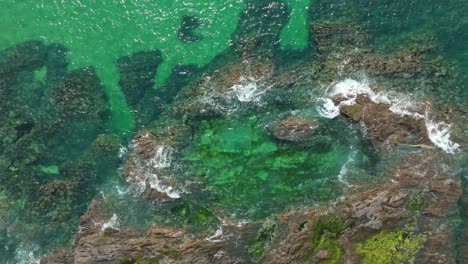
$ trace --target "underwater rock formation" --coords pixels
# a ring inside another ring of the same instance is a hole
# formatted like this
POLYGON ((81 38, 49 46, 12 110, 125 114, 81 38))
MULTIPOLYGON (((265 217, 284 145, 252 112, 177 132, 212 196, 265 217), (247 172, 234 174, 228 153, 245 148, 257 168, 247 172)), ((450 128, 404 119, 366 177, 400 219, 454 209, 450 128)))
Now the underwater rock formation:
POLYGON ((315 130, 319 125, 317 120, 313 120, 297 118, 293 117, 288 117, 280 122, 280 124, 275 128, 274 134, 277 138, 294 142, 298 142, 305 141, 313 134, 315 130))
POLYGON ((154 88, 155 78, 157 67, 162 61, 161 53, 158 49, 154 51, 148 51, 135 53, 125 57, 119 58, 117 62, 119 70, 120 76, 119 84, 126 97, 127 102, 132 109, 136 110, 139 102, 147 92, 154 88))
POLYGON ((93 68, 83 68, 71 72, 66 75, 62 81, 52 88, 53 102, 60 116, 67 119, 84 120, 100 120, 101 117, 107 109, 105 98, 101 84, 93 68))

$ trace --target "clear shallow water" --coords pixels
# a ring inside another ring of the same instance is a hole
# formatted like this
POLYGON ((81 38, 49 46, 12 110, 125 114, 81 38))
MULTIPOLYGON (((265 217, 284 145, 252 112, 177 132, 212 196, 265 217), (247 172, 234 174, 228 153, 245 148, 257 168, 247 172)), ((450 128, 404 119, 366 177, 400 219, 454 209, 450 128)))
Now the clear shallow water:
MULTIPOLYGON (((120 75, 116 63, 119 58, 141 51, 157 49, 161 50, 162 62, 154 73, 156 91, 167 84, 174 67, 192 65, 198 68, 206 66, 217 56, 233 47, 238 33, 250 27, 258 28, 257 32, 280 47, 275 53, 284 60, 297 59, 301 52, 310 53, 310 47, 314 46, 307 31, 309 23, 333 19, 353 20, 370 33, 377 48, 383 52, 396 50, 404 40, 429 35, 435 38, 446 56, 459 65, 465 80, 468 70, 468 5, 462 0, 449 2, 413 0, 409 1, 310 1, 294 0, 281 2, 273 1, 90 1, 5 1, 0 4, 0 51, 24 41, 39 40, 47 45, 60 44, 66 48, 66 64, 61 65, 69 71, 88 66, 94 67, 108 99, 110 119, 104 117, 101 124, 64 120, 76 133, 66 132, 62 135, 44 133, 23 142, 24 146, 13 148, 7 139, 3 145, 0 198, 1 221, 0 230, 0 261, 14 263, 29 258, 28 254, 70 243, 75 232, 77 219, 85 210, 91 199, 102 189, 117 197, 114 181, 123 184, 117 171, 122 162, 111 158, 96 162, 96 156, 102 158, 107 148, 117 157, 115 150, 129 142, 120 139, 142 128, 134 123, 135 113, 131 111, 119 84, 120 75), (257 17, 269 12, 274 14, 268 25, 257 25, 258 19, 240 20, 253 9, 257 17), (279 39, 269 39, 272 29, 280 30, 279 39), (56 199, 55 203, 41 197, 51 195, 56 199), (31 162, 30 153, 35 153, 40 157, 31 162), (89 181, 73 180, 81 175, 89 181), (107 134, 108 138, 94 139, 101 134, 107 134), (24 149, 25 155, 11 154, 24 149), (263 3, 260 9, 254 3, 263 3)), ((237 206, 233 211, 244 217, 261 217, 300 202, 326 201, 341 194, 332 192, 333 188, 340 185, 336 176, 351 154, 348 145, 360 145, 360 137, 348 139, 348 134, 338 130, 332 137, 332 147, 321 153, 314 150, 289 147, 270 138, 253 122, 235 120, 231 121, 208 121, 200 124, 192 147, 185 150, 185 160, 194 171, 194 177, 200 177, 209 167, 208 182, 214 196, 198 198, 210 200, 208 204, 192 209, 192 216, 214 204, 237 206), (262 197, 278 194, 278 201, 263 201, 262 197), (296 191, 310 195, 304 198, 295 195, 296 191), (214 134, 207 143, 203 141, 209 133, 214 134), (300 177, 287 178, 291 174, 300 177)), ((48 66, 34 70, 34 80, 27 76, 20 76, 20 97, 31 98, 32 114, 28 115, 36 125, 43 121, 46 127, 53 123, 49 118, 36 116, 48 115, 49 96, 46 91, 48 66)), ((125 216, 125 199, 116 198, 116 210, 124 223, 145 226, 153 221, 161 221, 163 209, 143 211, 152 206, 140 201, 134 201, 140 209, 125 216)), ((468 100, 467 82, 449 87, 429 90, 429 94, 442 100, 446 97, 462 103, 468 100)), ((171 209, 180 222, 190 221, 183 217, 186 208, 182 205, 171 209)), ((8 116, 2 116, 5 126, 17 126, 26 121, 12 114, 18 123, 11 121, 8 116)), ((177 72, 171 81, 184 78, 185 72, 177 72)), ((359 154, 363 157, 368 154, 364 147, 359 154)))
MULTIPOLYGON (((4 1, 1 13, 2 38, 0 38, 0 49, 31 39, 43 41, 47 44, 60 43, 69 48, 68 57, 71 69, 93 65, 105 87, 113 113, 112 125, 114 129, 126 131, 133 129, 132 116, 127 108, 125 99, 119 90, 118 83, 119 77, 115 63, 118 58, 143 50, 161 49, 163 60, 156 73, 156 87, 164 84, 175 66, 181 64, 203 66, 210 62, 215 56, 229 47, 232 35, 237 27, 237 20, 241 11, 246 8, 246 3, 240 0, 232 1, 171 1, 141 1, 137 2, 108 0, 102 1, 86 1, 65 3, 61 1, 4 1), (199 40, 187 43, 178 38, 182 20, 187 16, 195 16, 199 21, 199 25, 193 31, 199 40)), ((292 7, 292 19, 282 35, 282 45, 294 48, 305 48, 307 43, 307 1, 294 1, 292 7)))

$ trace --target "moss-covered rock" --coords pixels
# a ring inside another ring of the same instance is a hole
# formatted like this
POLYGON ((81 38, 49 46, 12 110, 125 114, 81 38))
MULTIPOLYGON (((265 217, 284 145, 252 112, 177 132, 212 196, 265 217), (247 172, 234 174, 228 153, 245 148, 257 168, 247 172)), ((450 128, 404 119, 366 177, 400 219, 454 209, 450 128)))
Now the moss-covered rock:
POLYGON ((384 264, 397 263, 404 263, 413 259, 418 251, 423 246, 426 239, 424 235, 420 234, 418 235, 409 233, 401 229, 394 231, 385 230, 373 236, 363 243, 357 243, 356 252, 363 255, 363 264, 369 264, 380 263, 384 264))
POLYGON ((250 240, 247 245, 247 250, 253 261, 256 262, 261 259, 265 252, 269 247, 272 241, 275 236, 277 225, 274 221, 270 220, 266 220, 263 225, 261 229, 257 233, 256 237, 250 240))
POLYGON ((311 244, 311 251, 306 257, 305 262, 310 263, 314 259, 321 259, 321 263, 332 264, 338 264, 344 252, 342 248, 338 242, 338 239, 344 231, 352 226, 352 225, 339 218, 334 217, 324 220, 319 220, 314 227, 312 239, 311 244))

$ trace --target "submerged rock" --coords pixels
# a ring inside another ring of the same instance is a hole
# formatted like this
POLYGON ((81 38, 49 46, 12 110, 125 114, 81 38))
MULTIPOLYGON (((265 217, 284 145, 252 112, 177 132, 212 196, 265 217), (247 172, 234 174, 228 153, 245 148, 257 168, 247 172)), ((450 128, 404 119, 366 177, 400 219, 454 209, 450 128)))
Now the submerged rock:
POLYGON ((118 59, 117 63, 120 75, 119 85, 120 85, 125 95, 128 104, 133 110, 137 110, 138 102, 143 99, 144 95, 146 93, 154 88, 155 78, 157 68, 162 61, 161 51, 157 50, 152 51, 144 51, 135 53, 118 59))
POLYGON ((26 71, 31 72, 42 67, 46 64, 47 58, 47 46, 39 41, 28 41, 16 45, 2 52, 3 53, 0 59, 0 76, 4 76, 11 75, 15 76, 20 73, 26 71))
POLYGON ((317 120, 301 118, 293 117, 288 117, 280 122, 280 124, 275 128, 274 135, 278 138, 284 140, 295 142, 300 142, 308 140, 314 133, 315 129, 319 126, 317 120))
POLYGON ((187 15, 182 17, 182 21, 177 34, 178 38, 185 43, 190 43, 201 40, 202 38, 195 33, 194 30, 198 28, 202 25, 202 21, 198 18, 194 16, 187 16, 187 15))
POLYGON ((82 69, 75 70, 67 74, 64 79, 53 88, 52 87, 53 102, 57 109, 59 115, 64 118, 74 120, 84 120, 88 121, 95 120, 100 121, 102 116, 107 110, 107 106, 103 88, 100 81, 93 68, 80 68, 82 69))

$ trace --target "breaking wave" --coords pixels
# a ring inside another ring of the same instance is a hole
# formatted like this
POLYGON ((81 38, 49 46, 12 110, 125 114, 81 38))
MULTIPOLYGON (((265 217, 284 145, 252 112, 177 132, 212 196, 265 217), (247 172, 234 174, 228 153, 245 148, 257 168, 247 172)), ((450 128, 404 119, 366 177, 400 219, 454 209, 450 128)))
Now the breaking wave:
POLYGON ((460 150, 460 145, 450 140, 451 128, 452 124, 447 124, 443 122, 437 122, 429 117, 430 109, 430 105, 424 102, 414 100, 404 95, 396 93, 390 93, 376 92, 371 89, 367 80, 360 82, 353 79, 346 79, 342 81, 334 83, 326 89, 326 96, 318 98, 319 104, 316 109, 320 115, 325 118, 332 119, 338 116, 340 107, 344 105, 353 105, 358 95, 365 95, 375 103, 391 104, 389 110, 399 115, 412 117, 416 119, 424 119, 430 141, 437 147, 449 154, 457 154, 460 150), (344 97, 337 105, 332 99, 339 96, 344 97), (426 115, 417 112, 416 109, 421 107, 425 108, 426 115))

